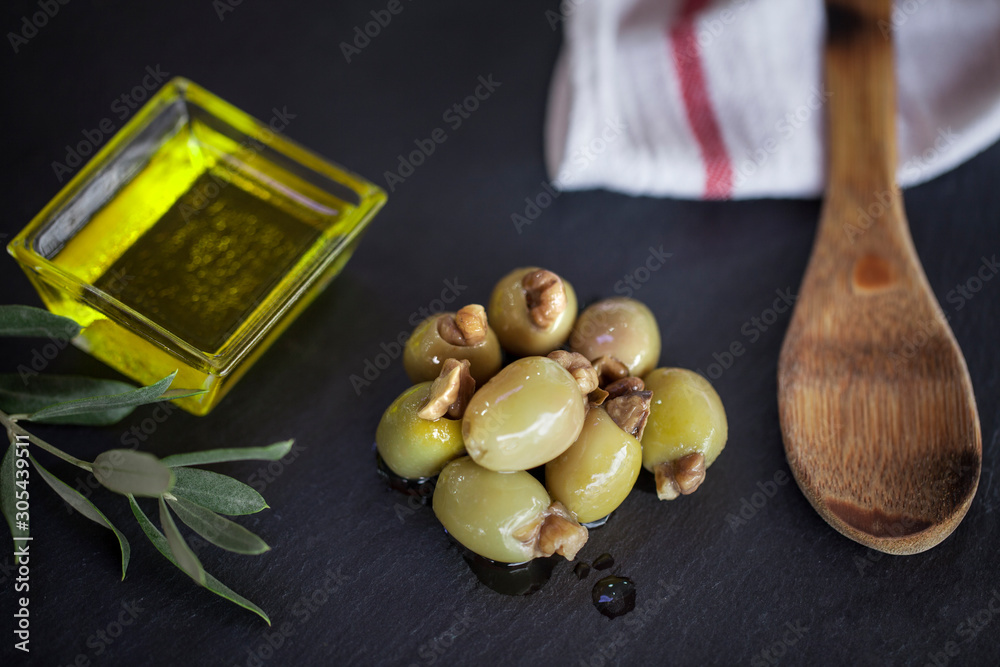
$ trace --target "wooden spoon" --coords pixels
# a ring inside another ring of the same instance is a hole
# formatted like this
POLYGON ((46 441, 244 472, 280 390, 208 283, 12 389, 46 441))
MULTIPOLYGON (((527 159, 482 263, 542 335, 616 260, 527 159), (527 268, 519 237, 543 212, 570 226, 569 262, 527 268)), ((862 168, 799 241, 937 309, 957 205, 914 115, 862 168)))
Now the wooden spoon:
POLYGON ((932 292, 914 249, 894 175, 896 167, 894 74, 892 44, 889 34, 891 0, 827 0, 826 84, 829 94, 829 182, 816 240, 778 363, 778 400, 786 454, 797 483, 818 513, 843 535, 872 548, 892 554, 915 554, 937 545, 955 529, 968 510, 978 485, 982 454, 980 426, 969 374, 962 353, 932 292))

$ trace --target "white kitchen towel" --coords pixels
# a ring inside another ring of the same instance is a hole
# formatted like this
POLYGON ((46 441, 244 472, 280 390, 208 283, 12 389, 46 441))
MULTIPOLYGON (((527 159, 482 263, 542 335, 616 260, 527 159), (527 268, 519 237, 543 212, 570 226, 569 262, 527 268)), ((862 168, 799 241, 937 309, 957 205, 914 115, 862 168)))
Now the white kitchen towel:
MULTIPOLYGON (((826 23, 822 0, 563 0, 560 13, 549 21, 564 28, 564 44, 553 78, 546 124, 546 157, 551 180, 564 191, 602 187, 633 194, 713 199, 818 196, 825 185, 824 119, 827 96, 821 76, 826 23)), ((901 0, 894 5, 891 23, 896 42, 898 165, 897 177, 901 187, 923 182, 957 165, 989 146, 1000 136, 1000 0, 901 0)))

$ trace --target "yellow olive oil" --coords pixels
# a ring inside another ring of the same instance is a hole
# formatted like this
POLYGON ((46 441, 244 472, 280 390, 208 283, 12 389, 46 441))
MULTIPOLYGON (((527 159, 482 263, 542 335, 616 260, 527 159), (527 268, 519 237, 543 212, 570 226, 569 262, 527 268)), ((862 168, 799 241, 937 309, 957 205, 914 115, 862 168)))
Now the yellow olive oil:
POLYGON ((221 173, 203 172, 180 198, 93 283, 98 287, 198 349, 208 352, 217 351, 319 236, 318 228, 231 182, 221 173), (205 194, 219 192, 212 198, 205 194))
MULTIPOLYGON (((232 383, 267 346, 261 344, 236 360, 212 366, 212 359, 226 360, 226 351, 258 335, 260 324, 279 310, 277 322, 271 322, 266 343, 274 339, 325 283, 319 281, 285 310, 269 301, 282 288, 286 295, 304 281, 303 267, 313 267, 324 242, 337 243, 357 220, 341 221, 354 207, 262 158, 259 145, 241 144, 194 123, 166 141, 133 178, 93 214, 53 257, 51 262, 124 306, 118 312, 100 312, 94 307, 100 300, 87 292, 75 295, 45 290, 43 294, 52 309, 74 318, 86 327, 80 343, 88 351, 139 381, 150 382, 178 370, 173 386, 209 389, 209 396, 179 401, 184 408, 202 415, 209 410, 232 383), (156 335, 136 333, 148 329, 156 335)), ((329 269, 337 272, 353 249, 348 246, 329 269)))

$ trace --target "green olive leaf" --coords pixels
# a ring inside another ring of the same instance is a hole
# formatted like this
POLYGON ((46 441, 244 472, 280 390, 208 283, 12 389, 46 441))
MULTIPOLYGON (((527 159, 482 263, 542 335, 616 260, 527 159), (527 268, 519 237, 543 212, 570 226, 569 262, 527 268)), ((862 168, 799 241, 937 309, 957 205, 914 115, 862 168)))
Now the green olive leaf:
MULTIPOLYGON (((39 375, 28 379, 16 374, 0 374, 0 409, 9 414, 25 414, 36 413, 52 405, 101 395, 118 394, 134 390, 134 386, 124 382, 79 376, 39 375)), ((132 405, 96 412, 47 418, 43 417, 32 420, 45 423, 101 426, 115 424, 133 411, 132 405)))
POLYGON ((181 521, 209 542, 223 549, 237 553, 254 555, 263 553, 271 549, 260 537, 242 526, 184 498, 178 497, 169 497, 167 503, 181 521))
POLYGON ((183 538, 171 516, 162 496, 158 499, 159 507, 160 522, 171 553, 177 566, 203 587, 206 583, 205 572, 199 560, 183 538))
POLYGON ((79 513, 94 522, 112 531, 117 538, 120 546, 122 566, 122 579, 124 580, 130 558, 130 544, 126 538, 110 521, 103 513, 84 496, 53 475, 38 463, 32 456, 31 462, 42 478, 59 496, 79 513))
MULTIPOLYGON (((130 495, 129 500, 132 511, 143 531, 149 540, 164 557, 176 566, 177 564, 170 550, 169 545, 166 539, 146 516, 138 505, 134 497, 130 495)), ((267 614, 258 606, 233 591, 219 581, 210 574, 205 573, 205 588, 222 597, 258 615, 270 626, 271 622, 267 614)))
POLYGON ((87 413, 99 413, 125 407, 133 408, 141 405, 206 393, 205 390, 177 390, 168 392, 168 388, 176 375, 177 371, 174 372, 157 382, 146 387, 134 388, 124 392, 108 395, 85 398, 55 404, 28 415, 22 419, 32 421, 46 420, 57 417, 87 413))
MULTIPOLYGON (((0 465, 0 507, 10 529, 13 538, 29 538, 29 529, 26 527, 22 529, 17 527, 16 510, 17 494, 23 490, 16 485, 16 472, 17 468, 16 461, 18 457, 16 439, 11 436, 11 442, 0 465)), ((15 562, 20 562, 16 548, 19 542, 15 541, 15 562)))
POLYGON ((104 451, 93 462, 93 473, 100 484, 117 493, 151 497, 157 497, 170 490, 174 482, 174 475, 171 469, 150 453, 122 449, 104 451))
POLYGON ((287 440, 263 447, 231 448, 219 449, 173 455, 163 458, 162 462, 170 467, 208 464, 212 463, 248 460, 277 460, 285 456, 292 448, 295 440, 287 440))
POLYGON ((172 469, 175 475, 175 483, 171 491, 172 496, 186 499, 211 511, 231 516, 253 514, 269 507, 263 498, 257 491, 245 484, 231 477, 217 473, 195 468, 177 467, 172 469))
POLYGON ((57 337, 69 340, 79 334, 81 326, 71 319, 55 314, 43 309, 20 305, 1 305, 0 310, 0 336, 7 337, 57 337))

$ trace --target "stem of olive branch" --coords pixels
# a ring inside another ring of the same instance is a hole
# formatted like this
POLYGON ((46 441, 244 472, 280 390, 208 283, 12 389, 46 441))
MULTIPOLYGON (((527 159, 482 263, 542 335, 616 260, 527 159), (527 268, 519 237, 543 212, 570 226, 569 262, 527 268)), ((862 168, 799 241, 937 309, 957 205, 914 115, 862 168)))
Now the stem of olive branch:
POLYGON ((75 458, 27 431, 17 424, 16 420, 2 411, 0 411, 0 422, 5 428, 12 443, 16 441, 16 435, 26 436, 31 443, 61 459, 68 462, 89 472, 92 471, 92 464, 82 460, 75 458))

